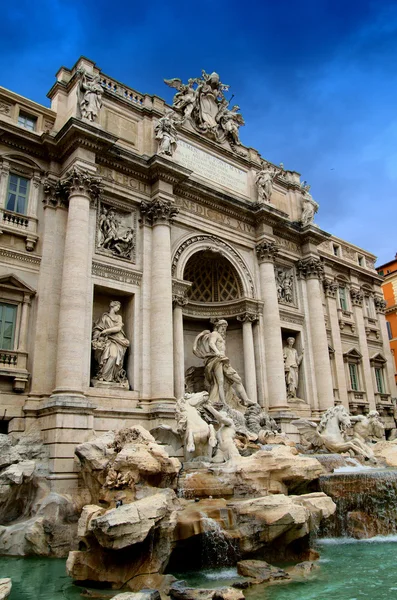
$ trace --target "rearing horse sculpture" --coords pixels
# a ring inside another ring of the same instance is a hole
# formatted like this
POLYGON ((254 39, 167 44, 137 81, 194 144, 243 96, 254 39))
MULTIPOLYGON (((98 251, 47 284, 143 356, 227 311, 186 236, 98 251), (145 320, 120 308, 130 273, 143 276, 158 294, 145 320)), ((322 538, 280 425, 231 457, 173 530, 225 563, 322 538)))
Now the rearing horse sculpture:
POLYGON ((368 459, 374 459, 374 455, 370 447, 356 438, 352 439, 346 439, 345 434, 346 429, 352 426, 352 422, 346 409, 341 404, 330 408, 324 413, 318 426, 314 423, 305 419, 300 419, 292 422, 298 429, 302 436, 316 448, 320 449, 324 448, 332 453, 352 452, 357 455, 362 456, 368 459))

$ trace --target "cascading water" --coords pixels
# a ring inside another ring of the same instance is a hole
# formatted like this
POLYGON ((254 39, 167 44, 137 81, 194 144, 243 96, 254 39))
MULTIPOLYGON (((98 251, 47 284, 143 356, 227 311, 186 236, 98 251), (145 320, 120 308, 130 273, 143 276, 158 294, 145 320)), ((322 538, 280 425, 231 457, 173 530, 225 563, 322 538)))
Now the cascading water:
POLYGON ((397 533, 397 469, 382 469, 357 467, 347 471, 341 469, 337 472, 320 477, 320 489, 332 498, 337 506, 336 514, 321 525, 319 537, 340 537, 367 538, 377 535, 386 535, 397 533))
POLYGON ((220 524, 215 520, 209 517, 205 513, 201 513, 201 520, 203 540, 202 547, 202 563, 212 568, 220 567, 230 564, 234 564, 236 561, 236 549, 232 541, 228 538, 226 536, 220 524))

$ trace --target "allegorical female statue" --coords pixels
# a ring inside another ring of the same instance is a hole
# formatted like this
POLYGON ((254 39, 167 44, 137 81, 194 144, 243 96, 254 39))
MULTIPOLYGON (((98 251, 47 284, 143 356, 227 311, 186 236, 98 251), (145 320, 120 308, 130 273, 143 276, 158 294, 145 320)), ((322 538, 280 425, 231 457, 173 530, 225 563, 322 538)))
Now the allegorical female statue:
POLYGON ((80 108, 82 117, 92 122, 97 120, 102 104, 102 98, 104 90, 101 84, 99 75, 95 75, 90 81, 84 72, 82 78, 80 85, 80 108))
POLYGON ((287 337, 287 346, 284 346, 283 354, 284 358, 284 365, 286 384, 288 398, 296 398, 299 380, 299 367, 303 358, 303 348, 300 356, 294 347, 295 339, 294 337, 287 337))
POLYGON ((93 381, 94 386, 101 382, 111 383, 115 384, 119 387, 129 387, 123 364, 125 353, 130 343, 123 330, 123 324, 122 317, 117 314, 120 309, 120 302, 116 301, 111 301, 109 307, 109 311, 103 313, 93 326, 92 339, 92 346, 95 352, 95 358, 99 366, 97 373, 93 381))

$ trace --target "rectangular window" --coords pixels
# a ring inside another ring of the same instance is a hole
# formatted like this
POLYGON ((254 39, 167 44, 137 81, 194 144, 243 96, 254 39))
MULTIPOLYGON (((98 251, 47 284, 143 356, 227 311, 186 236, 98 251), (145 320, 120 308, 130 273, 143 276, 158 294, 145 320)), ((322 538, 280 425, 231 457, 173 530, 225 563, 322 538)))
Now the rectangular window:
POLYGON ((351 390, 358 391, 359 389, 358 374, 357 365, 353 363, 349 363, 349 370, 351 386, 351 390))
POLYGON ((9 304, 4 303, 0 303, 0 348, 3 350, 14 350, 14 340, 17 310, 17 306, 9 304))
POLYGON ((6 210, 16 212, 22 214, 26 214, 29 182, 29 180, 23 177, 18 176, 14 174, 10 174, 8 184, 7 199, 6 206, 6 210))
POLYGON ((383 375, 383 369, 381 368, 375 368, 375 375, 376 379, 377 391, 382 394, 385 393, 385 389, 383 375))
POLYGON ((333 247, 333 253, 335 256, 339 256, 340 251, 340 247, 339 246, 334 244, 333 247))
POLYGON ((364 266, 364 257, 359 255, 358 256, 358 262, 359 266, 364 266))
POLYGON ((19 125, 31 131, 35 131, 36 129, 37 119, 36 117, 23 112, 20 112, 18 118, 18 125, 19 125))
POLYGON ((348 310, 347 297, 346 292, 346 288, 342 286, 340 287, 339 288, 339 297, 340 307, 341 309, 346 311, 348 310))
POLYGON ((387 330, 388 332, 388 336, 389 340, 393 339, 393 335, 391 323, 388 321, 386 321, 387 330))

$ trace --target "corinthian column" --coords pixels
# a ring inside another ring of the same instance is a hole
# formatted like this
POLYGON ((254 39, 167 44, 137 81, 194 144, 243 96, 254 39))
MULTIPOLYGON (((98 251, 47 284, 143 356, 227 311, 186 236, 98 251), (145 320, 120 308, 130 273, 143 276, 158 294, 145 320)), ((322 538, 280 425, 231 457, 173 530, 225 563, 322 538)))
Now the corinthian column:
POLYGON ((243 337, 243 351, 244 361, 245 383, 245 388, 249 399, 257 404, 257 382, 255 364, 254 341, 253 336, 252 323, 258 320, 257 315, 248 312, 242 315, 237 316, 237 320, 242 321, 243 337))
POLYGON ((58 331, 58 348, 56 370, 56 387, 53 394, 81 397, 87 384, 85 363, 88 358, 88 344, 86 326, 86 316, 88 296, 88 284, 90 280, 91 262, 89 227, 89 219, 90 201, 98 198, 101 191, 100 179, 77 167, 73 167, 62 181, 61 184, 69 203, 64 253, 58 331))
POLYGON ((173 338, 174 360, 174 394, 177 399, 183 397, 185 389, 184 358, 183 320, 183 308, 188 302, 186 295, 181 293, 177 293, 173 295, 173 338))
POLYGON ((170 229, 171 223, 178 211, 171 200, 158 197, 155 200, 141 203, 141 213, 144 219, 152 225, 152 244, 151 326, 151 367, 152 379, 151 394, 153 399, 174 400, 173 336, 171 257, 171 248, 170 229))
POLYGON ((315 257, 310 257, 303 260, 298 261, 298 271, 301 278, 306 279, 309 312, 308 317, 312 341, 314 362, 314 369, 317 387, 318 401, 318 405, 321 412, 334 405, 333 386, 331 369, 329 357, 328 343, 324 315, 321 292, 320 282, 323 277, 324 268, 319 258, 315 257))
POLYGON ((263 304, 263 321, 265 356, 269 398, 269 408, 275 409, 287 406, 282 341, 278 301, 274 265, 274 259, 278 251, 278 247, 276 243, 272 241, 264 241, 256 246, 256 251, 259 263, 261 288, 263 304))
POLYGON ((339 393, 339 397, 341 402, 346 409, 349 410, 349 405, 343 356, 342 341, 341 341, 338 315, 337 308, 337 297, 338 285, 336 281, 329 279, 324 279, 323 283, 326 299, 331 329, 332 344, 335 352, 334 358, 335 362, 336 383, 339 393))

